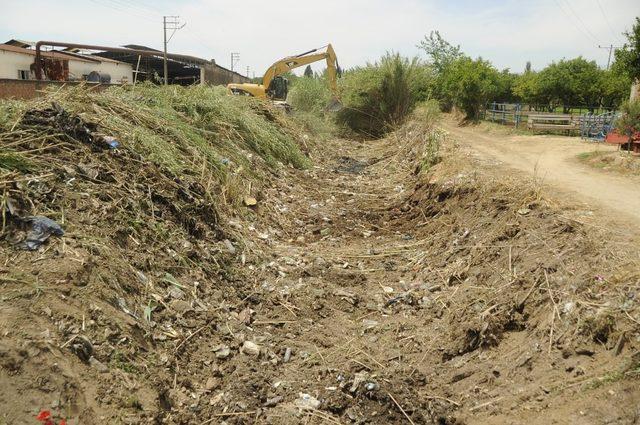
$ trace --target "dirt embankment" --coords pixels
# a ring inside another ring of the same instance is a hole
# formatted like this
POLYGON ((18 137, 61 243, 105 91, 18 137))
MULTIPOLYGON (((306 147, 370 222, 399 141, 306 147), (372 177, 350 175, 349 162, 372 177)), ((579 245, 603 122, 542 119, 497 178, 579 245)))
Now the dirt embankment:
MULTIPOLYGON (((282 167, 263 172, 262 186, 241 210, 207 208, 214 187, 204 184, 200 174, 175 176, 126 149, 93 151, 91 146, 67 139, 53 152, 41 144, 27 145, 51 161, 51 180, 17 171, 2 183, 27 213, 44 212, 64 220, 65 236, 51 238, 37 251, 18 251, 12 238, 22 234, 12 221, 0 246, 4 263, 1 273, 0 405, 5 423, 31 423, 39 410, 48 409, 74 423, 271 424, 326 423, 633 423, 637 418, 639 360, 638 256, 606 231, 584 226, 549 204, 540 188, 464 155, 448 141, 442 141, 441 162, 435 166, 435 145, 442 137, 426 123, 411 123, 382 141, 334 140, 307 146, 316 164, 305 171, 282 167)), ((268 170, 260 161, 254 170, 268 170)))
POLYGON ((631 153, 627 151, 619 151, 614 152, 606 151, 599 151, 585 152, 578 155, 578 159, 584 163, 590 166, 603 171, 611 172, 629 176, 640 176, 640 156, 631 153))

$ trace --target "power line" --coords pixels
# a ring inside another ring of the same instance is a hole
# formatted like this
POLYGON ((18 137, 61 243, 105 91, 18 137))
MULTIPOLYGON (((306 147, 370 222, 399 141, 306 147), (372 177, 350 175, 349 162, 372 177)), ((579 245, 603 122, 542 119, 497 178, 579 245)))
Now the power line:
POLYGON ((144 5, 140 4, 136 4, 135 2, 131 2, 124 0, 108 0, 117 3, 127 8, 131 8, 136 10, 142 13, 148 14, 152 14, 157 16, 161 16, 157 9, 154 9, 144 5))
MULTIPOLYGON (((569 15, 562 4, 561 5, 560 0, 554 0, 555 3, 565 16, 571 23, 574 27, 576 29, 584 35, 588 37, 589 37, 589 34, 584 31, 581 27, 579 27, 569 15)), ((594 41, 597 43, 597 40, 594 41)))
POLYGON ((619 34, 615 32, 599 0, 595 0, 605 21, 608 27, 612 34, 618 41, 622 42, 622 41, 619 34))
POLYGON ((618 48, 618 47, 613 45, 613 44, 608 45, 610 46, 604 46, 598 45, 598 48, 602 49, 606 49, 609 50, 608 56, 607 69, 606 67, 607 71, 610 67, 612 52, 615 51, 613 50, 618 48))
POLYGON ((183 22, 181 26, 179 16, 163 16, 164 43, 164 56, 163 60, 164 76, 164 85, 168 85, 168 72, 167 49, 167 45, 173 37, 178 30, 183 28, 187 25, 183 22), (167 39, 167 30, 173 30, 173 31, 167 39))
POLYGON ((157 20, 152 19, 147 15, 142 15, 128 11, 119 6, 117 6, 113 3, 104 3, 98 0, 89 0, 93 3, 106 8, 116 11, 131 17, 131 16, 142 19, 152 22, 157 23, 157 20))
POLYGON ((230 69, 233 73, 234 69, 234 65, 238 63, 240 59, 240 54, 237 52, 232 52, 231 55, 231 60, 230 65, 231 65, 230 69))
POLYGON ((568 0, 564 0, 567 5, 569 9, 580 23, 583 27, 588 35, 592 38, 593 41, 597 43, 598 41, 594 34, 590 31, 588 27, 580 17, 575 11, 571 5, 570 1, 568 0))

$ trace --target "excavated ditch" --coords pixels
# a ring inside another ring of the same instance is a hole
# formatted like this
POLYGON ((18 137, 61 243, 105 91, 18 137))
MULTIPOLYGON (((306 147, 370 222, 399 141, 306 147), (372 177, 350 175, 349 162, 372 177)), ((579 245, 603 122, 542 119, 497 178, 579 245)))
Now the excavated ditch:
POLYGON ((36 423, 35 416, 43 409, 72 424, 127 423, 210 424, 388 423, 634 423, 639 396, 638 267, 607 231, 587 227, 549 203, 536 187, 469 160, 448 141, 443 144, 442 162, 428 170, 415 166, 422 160, 424 136, 433 129, 413 123, 389 138, 370 142, 335 140, 311 148, 317 163, 308 170, 281 169, 262 187, 256 202, 234 216, 220 215, 195 176, 176 179, 124 150, 95 152, 81 143, 58 154, 53 178, 42 183, 9 181, 11 193, 27 211, 36 206, 64 212, 65 236, 52 236, 38 252, 16 251, 17 230, 2 240, 0 348, 0 418, 8 423, 36 423))

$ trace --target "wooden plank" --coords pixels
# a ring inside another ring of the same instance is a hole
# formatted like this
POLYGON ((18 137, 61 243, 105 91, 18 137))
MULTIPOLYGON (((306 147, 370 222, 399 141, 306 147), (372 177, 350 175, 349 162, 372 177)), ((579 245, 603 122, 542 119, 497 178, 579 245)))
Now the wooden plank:
POLYGON ((534 130, 537 129, 560 130, 576 130, 579 129, 572 124, 562 124, 558 125, 548 124, 535 124, 530 127, 530 128, 534 130))
POLYGON ((573 116, 569 115, 529 115, 530 120, 531 119, 538 120, 547 120, 545 121, 554 120, 569 120, 573 119, 573 116))

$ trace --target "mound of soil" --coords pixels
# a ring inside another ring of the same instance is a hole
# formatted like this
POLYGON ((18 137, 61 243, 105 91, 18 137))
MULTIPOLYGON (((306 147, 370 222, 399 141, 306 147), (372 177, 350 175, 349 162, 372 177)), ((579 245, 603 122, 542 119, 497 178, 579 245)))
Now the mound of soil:
POLYGON ((592 167, 624 174, 640 175, 640 156, 625 152, 601 152, 595 151, 579 155, 579 159, 592 167))

